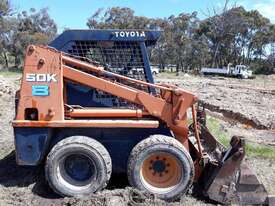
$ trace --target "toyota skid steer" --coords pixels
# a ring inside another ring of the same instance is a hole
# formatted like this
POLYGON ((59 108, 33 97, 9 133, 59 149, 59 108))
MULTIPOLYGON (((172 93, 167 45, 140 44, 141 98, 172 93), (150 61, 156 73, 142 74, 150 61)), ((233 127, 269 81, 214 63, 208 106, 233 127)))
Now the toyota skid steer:
POLYGON ((155 84, 151 73, 147 49, 154 45, 162 33, 157 31, 125 30, 68 30, 55 39, 49 46, 30 45, 26 51, 21 88, 16 94, 16 117, 12 124, 14 128, 17 164, 32 166, 45 163, 45 176, 51 188, 57 193, 63 196, 80 196, 92 194, 106 187, 112 174, 124 174, 130 185, 140 190, 155 194, 159 198, 169 201, 178 200, 194 184, 199 186, 207 198, 223 204, 271 204, 272 198, 268 196, 267 191, 243 160, 245 155, 244 139, 236 136, 231 139, 229 148, 226 148, 215 139, 206 128, 204 111, 195 95, 176 86, 164 84, 155 84), (192 117, 192 124, 188 126, 187 115, 192 117))

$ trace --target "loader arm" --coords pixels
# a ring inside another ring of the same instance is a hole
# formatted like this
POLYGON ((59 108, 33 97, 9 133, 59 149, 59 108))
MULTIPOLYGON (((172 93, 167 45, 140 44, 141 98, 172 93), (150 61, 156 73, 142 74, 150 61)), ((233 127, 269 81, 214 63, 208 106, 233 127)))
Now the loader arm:
POLYGON ((77 60, 65 55, 61 57, 65 65, 63 65, 64 77, 70 80, 81 83, 81 84, 98 89, 137 104, 143 106, 149 114, 160 119, 165 122, 174 133, 180 142, 184 143, 185 146, 188 147, 187 139, 188 133, 186 118, 186 110, 197 102, 197 97, 191 93, 177 87, 170 85, 157 85, 134 79, 110 72, 104 70, 104 68, 91 65, 77 60), (72 65, 82 69, 83 70, 95 72, 99 74, 104 74, 110 77, 115 77, 122 80, 149 87, 155 89, 159 89, 161 95, 157 96, 147 92, 129 86, 111 82, 107 79, 104 79, 91 75, 68 66, 66 64, 72 65))
MULTIPOLYGON (((144 107, 144 112, 146 112, 153 116, 158 118, 165 122, 167 125, 174 133, 180 142, 184 143, 185 146, 187 146, 187 140, 188 132, 186 118, 186 112, 189 107, 193 105, 196 101, 196 97, 190 93, 189 93, 178 88, 173 88, 161 86, 151 85, 149 86, 156 88, 160 88, 161 92, 166 94, 166 99, 169 95, 169 101, 138 89, 132 88, 126 85, 123 85, 106 80, 78 70, 67 66, 63 66, 63 72, 64 78, 71 80, 87 86, 95 88, 119 97, 127 100, 133 103, 140 105, 144 107)), ((103 72, 102 69, 98 71, 103 72)))

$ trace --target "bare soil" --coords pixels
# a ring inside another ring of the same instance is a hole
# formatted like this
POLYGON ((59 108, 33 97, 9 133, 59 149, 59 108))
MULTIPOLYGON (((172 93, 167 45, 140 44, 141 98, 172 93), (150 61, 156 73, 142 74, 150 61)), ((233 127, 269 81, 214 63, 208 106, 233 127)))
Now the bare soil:
MULTIPOLYGON (((210 205, 214 204, 188 194, 178 202, 169 203, 156 199, 154 196, 140 192, 134 189, 127 187, 127 184, 117 186, 113 178, 110 186, 105 190, 89 197, 81 198, 62 198, 53 193, 45 181, 43 166, 35 167, 20 167, 16 165, 13 138, 13 134, 11 122, 14 117, 14 96, 15 92, 18 87, 18 77, 2 77, 0 74, 0 205, 17 206, 33 205, 46 206, 65 206, 120 205, 131 205, 135 206, 148 205, 210 205)), ((198 94, 205 101, 224 109, 236 112, 241 112, 245 117, 253 119, 257 124, 262 125, 268 128, 274 127, 275 113, 274 94, 269 92, 264 93, 257 89, 240 89, 238 85, 243 87, 252 86, 249 79, 244 83, 239 80, 234 81, 217 79, 185 77, 177 78, 173 79, 158 79, 163 82, 177 83, 182 87, 198 94), (232 84, 233 89, 224 84, 232 84), (250 96, 252 92, 253 97, 250 96)), ((275 183, 275 160, 256 158, 248 158, 247 160, 271 192, 274 187, 275 183)), ((250 127, 247 128, 231 122, 220 120, 224 121, 226 129, 232 130, 232 133, 236 132, 243 133, 253 140, 264 143, 267 141, 272 144, 275 140, 273 131, 269 130, 260 130, 250 127)), ((120 177, 123 183, 126 177, 120 177)))
POLYGON ((170 75, 165 76, 161 75, 157 79, 157 81, 170 84, 176 84, 179 86, 196 94, 199 98, 209 110, 219 112, 233 121, 237 121, 257 129, 275 129, 275 82, 273 78, 241 79, 218 77, 204 77, 185 75, 176 76, 170 75))

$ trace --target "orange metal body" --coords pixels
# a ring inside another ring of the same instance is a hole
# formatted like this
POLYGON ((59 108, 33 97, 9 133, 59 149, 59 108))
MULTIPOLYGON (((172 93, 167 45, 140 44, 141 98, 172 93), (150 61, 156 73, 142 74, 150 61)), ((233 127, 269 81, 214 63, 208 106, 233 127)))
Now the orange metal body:
POLYGON ((159 126, 159 122, 154 120, 133 120, 117 119, 115 120, 95 119, 93 120, 77 120, 45 121, 37 121, 21 120, 17 120, 13 122, 13 126, 16 127, 51 127, 55 128, 62 127, 89 127, 116 128, 156 128, 159 126))
MULTIPOLYGON (((189 150, 187 115, 187 109, 196 103, 197 99, 193 94, 175 86, 167 85, 157 85, 133 79, 117 74, 105 71, 103 67, 92 65, 74 58, 48 47, 38 46, 29 46, 26 53, 23 77, 19 98, 18 112, 16 118, 13 123, 13 127, 114 127, 151 128, 159 127, 159 122, 164 122, 170 129, 178 140, 189 150), (66 93, 65 86, 66 82, 73 82, 100 90, 126 100, 139 106, 141 109, 118 109, 79 108, 75 109, 69 106, 72 109, 66 110, 66 93), (49 86, 50 92, 48 96, 42 97, 36 97, 31 94, 31 86, 37 84, 42 84, 42 82, 28 82, 27 77, 30 73, 35 75, 42 74, 56 74, 56 82, 43 82, 43 84, 49 86), (38 118, 33 120, 26 119, 26 109, 35 108, 38 112, 38 118), (156 89, 158 93, 154 94, 129 86, 135 84, 156 89), (114 77, 132 84, 127 84, 119 83, 107 78, 106 76, 114 77)), ((198 154, 202 155, 200 143, 198 140, 198 154)), ((194 114, 196 110, 192 109, 194 114)))
POLYGON ((24 65, 23 76, 21 84, 21 88, 19 96, 20 99, 17 112, 16 120, 25 120, 25 108, 39 108, 38 120, 43 121, 64 120, 63 89, 63 71, 61 68, 61 54, 57 52, 47 49, 40 47, 29 46, 26 53, 25 61, 24 65), (53 83, 45 82, 31 82, 31 83, 27 81, 27 74, 38 74, 55 73, 57 82, 53 83), (32 86, 40 84, 49 86, 51 92, 49 96, 43 98, 34 96, 32 94, 32 86), (43 59, 44 63, 41 62, 43 59))
POLYGON ((112 109, 107 108, 101 109, 103 108, 92 109, 86 108, 88 109, 72 109, 72 111, 67 112, 67 114, 66 115, 70 117, 76 117, 74 118, 81 117, 124 117, 135 117, 140 118, 144 116, 149 115, 148 113, 143 111, 139 109, 134 110, 134 109, 112 109))

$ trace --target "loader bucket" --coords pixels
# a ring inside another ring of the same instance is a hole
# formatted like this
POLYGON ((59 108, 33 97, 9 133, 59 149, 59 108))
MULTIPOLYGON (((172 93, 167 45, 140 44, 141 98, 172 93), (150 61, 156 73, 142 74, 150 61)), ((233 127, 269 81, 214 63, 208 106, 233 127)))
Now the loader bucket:
POLYGON ((201 125, 201 131, 200 135, 202 140, 203 147, 210 157, 210 161, 206 164, 202 180, 204 187, 204 194, 212 200, 216 201, 223 204, 253 205, 258 204, 262 204, 271 205, 274 199, 269 197, 265 188, 245 162, 243 162, 245 154, 245 142, 243 138, 236 136, 232 137, 229 148, 227 149, 213 137, 205 126, 201 125))

